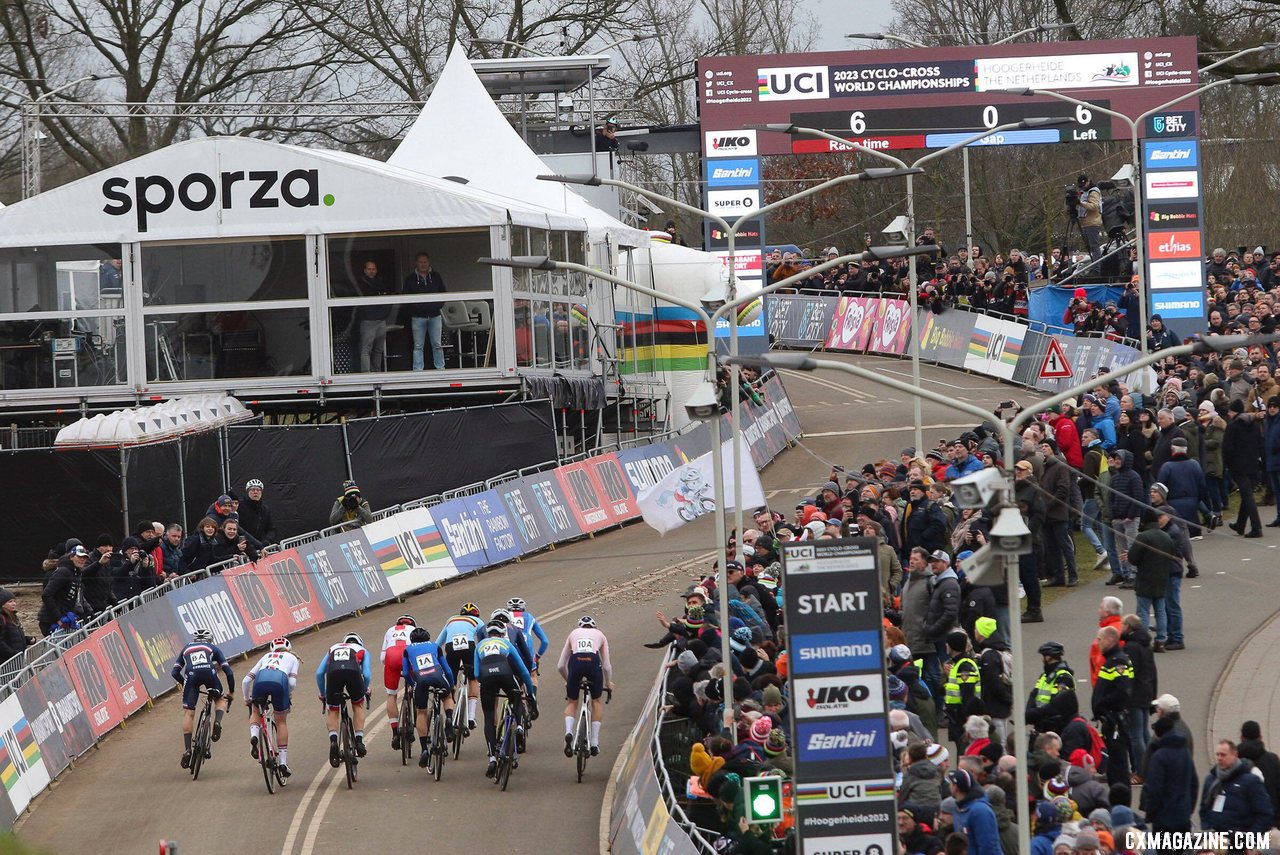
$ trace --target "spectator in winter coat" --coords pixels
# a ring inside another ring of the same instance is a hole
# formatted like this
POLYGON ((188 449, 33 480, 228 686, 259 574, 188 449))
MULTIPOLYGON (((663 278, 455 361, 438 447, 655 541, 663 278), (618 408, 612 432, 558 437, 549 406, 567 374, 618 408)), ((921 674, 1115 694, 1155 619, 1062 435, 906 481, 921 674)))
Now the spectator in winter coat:
POLYGON ((1238 752, 1241 757, 1253 763, 1255 768, 1262 773, 1267 792, 1276 815, 1280 816, 1280 757, 1267 749, 1261 737, 1261 726, 1255 721, 1245 721, 1241 727, 1241 739, 1237 747, 1238 752))
POLYGON ((922 742, 910 746, 906 751, 906 756, 898 798, 900 802, 907 802, 936 808, 941 799, 940 781, 941 775, 939 768, 927 758, 926 747, 922 742))
MULTIPOLYGON (((1040 484, 1046 495, 1046 513, 1043 531, 1045 562, 1041 575, 1049 578, 1049 586, 1077 585, 1077 575, 1074 544, 1070 534, 1073 470, 1060 456, 1058 447, 1054 440, 1045 439, 1040 442, 1038 449, 1045 458, 1044 474, 1040 484)), ((1079 458, 1079 444, 1077 439, 1077 458, 1079 458)))
POLYGON ((1150 319, 1147 337, 1148 350, 1154 352, 1176 346, 1181 343, 1176 334, 1163 325, 1163 320, 1160 314, 1153 314, 1150 319))
POLYGON ((1228 740, 1220 740, 1215 747, 1215 765, 1205 779, 1200 804, 1200 821, 1202 830, 1264 832, 1271 828, 1274 813, 1263 780, 1252 772, 1252 763, 1239 757, 1236 744, 1228 740))
POLYGON ((272 513, 266 503, 262 501, 264 486, 262 481, 256 478, 248 481, 246 487, 246 499, 240 502, 237 511, 239 516, 240 528, 261 543, 270 545, 279 541, 272 513))
POLYGON ((133 537, 127 537, 122 541, 118 558, 112 565, 110 573, 112 591, 117 601, 128 600, 157 585, 160 580, 156 573, 154 561, 150 555, 143 553, 139 541, 133 537))
POLYGON ((957 439, 950 446, 951 462, 946 468, 945 480, 950 481, 975 473, 983 468, 981 461, 970 453, 966 443, 961 439, 957 439))
POLYGON ((1153 831, 1189 831, 1198 791, 1198 780, 1191 751, 1184 736, 1175 730, 1172 719, 1162 718, 1153 723, 1154 738, 1146 764, 1140 804, 1153 831))
POLYGON ((1224 483, 1223 449, 1222 445, 1225 434, 1226 424, 1209 401, 1205 401, 1200 404, 1198 411, 1198 419, 1202 433, 1202 452, 1201 462, 1207 485, 1206 506, 1209 512, 1209 524, 1212 529, 1221 525, 1221 512, 1225 506, 1224 499, 1227 495, 1224 483))
POLYGON ((168 527, 158 547, 162 557, 162 564, 156 569, 163 572, 165 579, 173 578, 186 573, 188 569, 182 556, 183 530, 181 525, 174 523, 168 527))
POLYGON ((8 589, 0 588, 0 662, 6 661, 22 653, 34 640, 26 636, 17 615, 17 601, 14 595, 8 589))
MULTIPOLYGON (((1118 597, 1107 596, 1102 599, 1098 609, 1098 628, 1109 626, 1121 631, 1123 603, 1118 597)), ((1091 643, 1089 658, 1090 666, 1090 686, 1097 686, 1098 672, 1106 658, 1099 646, 1097 637, 1091 643)))
POLYGON ((940 855, 943 851, 943 842, 933 831, 932 825, 935 815, 934 806, 918 804, 899 798, 897 818, 899 837, 906 852, 912 855, 940 855))
POLYGON ((52 626, 68 613, 76 613, 83 586, 83 573, 91 554, 79 542, 60 558, 55 569, 46 583, 42 593, 42 606, 38 614, 38 621, 42 634, 48 636, 52 626))
POLYGON ((947 775, 952 795, 957 804, 953 822, 956 832, 967 835, 969 855, 1003 855, 1001 847, 997 820, 985 792, 969 772, 958 768, 947 775))
MULTIPOLYGON (((1264 449, 1266 473, 1274 495, 1280 495, 1280 397, 1268 398, 1264 426, 1264 449)), ((1280 502, 1277 502, 1277 518, 1269 524, 1269 527, 1280 527, 1280 502)))
POLYGON ((1121 638, 1134 669, 1134 674, 1127 722, 1130 741, 1130 757, 1132 770, 1139 774, 1147 751, 1149 710, 1158 695, 1158 670, 1151 647, 1151 636, 1136 614, 1129 614, 1123 618, 1121 638))
POLYGON ((1187 529, 1190 537, 1200 536, 1198 509, 1201 501, 1207 500, 1207 483, 1199 462, 1188 455, 1188 442, 1183 436, 1171 441, 1171 459, 1158 470, 1157 480, 1167 487, 1167 503, 1174 508, 1177 518, 1187 529))
MULTIPOLYGON (((1110 517, 1117 550, 1123 556, 1136 536, 1142 513, 1142 505, 1148 498, 1140 477, 1133 467, 1133 455, 1129 450, 1121 448, 1113 451, 1108 459, 1111 472, 1110 517)), ((1122 557, 1119 567, 1112 568, 1112 575, 1106 584, 1117 584, 1132 578, 1132 569, 1122 557)))
POLYGON ((1083 466, 1083 453, 1077 428, 1071 416, 1076 410, 1076 401, 1070 400, 1050 410, 1051 415, 1048 420, 1058 450, 1069 465, 1078 470, 1083 466))
POLYGON ((217 544, 218 524, 216 520, 211 517, 205 517, 198 524, 194 533, 187 537, 182 547, 182 557, 188 572, 196 572, 214 563, 218 560, 215 556, 215 548, 217 544))
POLYGON ((1238 534, 1250 537, 1262 537, 1260 516, 1253 494, 1261 473, 1261 462, 1263 447, 1254 417, 1244 412, 1245 406, 1242 400, 1233 400, 1228 407, 1230 419, 1223 437, 1223 462, 1239 490, 1240 504, 1236 521, 1231 527, 1238 534), (1250 528, 1249 534, 1245 532, 1246 523, 1250 528))
POLYGON ((1134 569, 1134 591, 1137 598, 1137 615, 1149 630, 1147 619, 1151 611, 1155 610, 1156 638, 1153 648, 1155 652, 1163 652, 1167 634, 1165 603, 1173 560, 1174 542, 1162 528, 1158 517, 1151 512, 1146 512, 1143 519, 1143 527, 1128 550, 1127 560, 1134 569))
POLYGON ((936 550, 945 549, 948 543, 946 522, 941 509, 927 498, 924 482, 911 482, 908 491, 909 501, 903 512, 902 532, 903 558, 907 559, 911 550, 916 547, 921 547, 929 554, 936 550))
POLYGON ((1003 747, 1008 730, 1008 719, 1012 712, 1013 696, 1010 678, 1005 672, 1004 658, 1008 651, 1008 647, 999 634, 997 621, 991 618, 979 618, 975 623, 973 635, 975 651, 980 669, 983 707, 992 720, 992 738, 1003 747))
POLYGON ((1175 422, 1172 410, 1165 408, 1158 411, 1156 415, 1156 420, 1158 428, 1151 454, 1149 471, 1154 475, 1158 474, 1163 466, 1172 456, 1172 442, 1178 438, 1185 438, 1175 422))

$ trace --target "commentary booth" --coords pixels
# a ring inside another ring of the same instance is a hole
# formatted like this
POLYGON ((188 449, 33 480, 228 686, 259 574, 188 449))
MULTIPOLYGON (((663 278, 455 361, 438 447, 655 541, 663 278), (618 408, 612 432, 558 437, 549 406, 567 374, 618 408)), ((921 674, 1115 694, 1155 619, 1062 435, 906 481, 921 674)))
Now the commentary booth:
POLYGON ((541 371, 600 376, 586 318, 612 318, 610 295, 573 274, 521 271, 518 284, 509 269, 478 265, 477 257, 535 253, 583 263, 587 258, 587 223, 572 214, 363 157, 236 137, 192 140, 146 155, 0 210, 0 407, 102 404, 218 390, 249 398, 495 388, 518 388, 518 374, 541 371), (423 371, 412 371, 413 316, 440 310, 446 369, 435 372, 428 340, 423 371), (428 253, 447 290, 441 294, 403 293, 418 253, 428 253), (362 338, 378 318, 386 322, 384 356, 362 338), (372 263, 382 287, 372 289, 360 276, 372 263))

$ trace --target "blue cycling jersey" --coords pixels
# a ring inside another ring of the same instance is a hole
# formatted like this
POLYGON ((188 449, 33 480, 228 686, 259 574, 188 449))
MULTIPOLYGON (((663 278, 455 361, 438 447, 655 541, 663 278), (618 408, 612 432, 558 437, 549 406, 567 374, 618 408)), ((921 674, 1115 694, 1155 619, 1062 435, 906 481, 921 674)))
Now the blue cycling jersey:
POLYGON ((453 684, 453 674, 446 660, 445 652, 435 642, 427 641, 408 645, 403 654, 402 675, 411 683, 443 677, 444 682, 449 685, 453 684))
POLYGON ((534 615, 527 611, 512 611, 513 622, 516 626, 521 627, 532 645, 532 638, 538 638, 538 648, 535 656, 540 659, 545 653, 549 646, 549 641, 548 637, 534 615))
POLYGON ((449 619, 441 630, 435 636, 441 646, 447 646, 451 640, 459 635, 474 639, 476 629, 482 625, 479 618, 466 615, 456 615, 449 619))
MULTIPOLYGON (((508 624, 506 637, 521 659, 527 671, 532 671, 536 663, 528 637, 523 630, 513 624, 508 624)), ((474 637, 477 643, 486 638, 487 626, 482 626, 477 629, 474 637)))
POLYGON ((230 685, 234 685, 234 678, 232 670, 221 650, 214 644, 202 642, 192 642, 183 647, 178 656, 171 672, 173 679, 181 684, 192 677, 212 675, 219 667, 226 675, 230 685))
POLYGON ((517 649, 510 639, 499 636, 490 636, 478 641, 474 655, 475 672, 479 679, 498 676, 516 676, 525 687, 532 687, 529 671, 517 649))

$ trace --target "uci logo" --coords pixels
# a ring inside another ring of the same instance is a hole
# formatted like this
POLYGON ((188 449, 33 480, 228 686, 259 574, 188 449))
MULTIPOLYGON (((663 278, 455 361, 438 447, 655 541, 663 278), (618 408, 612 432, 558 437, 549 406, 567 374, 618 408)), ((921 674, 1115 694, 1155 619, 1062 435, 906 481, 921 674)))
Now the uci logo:
POLYGON ((203 173, 191 173, 179 180, 176 186, 168 177, 156 175, 136 177, 132 180, 122 177, 109 178, 103 183, 102 192, 106 201, 103 212, 113 216, 121 216, 135 210, 138 232, 147 232, 149 215, 167 212, 176 202, 191 212, 205 211, 221 200, 222 210, 230 210, 237 199, 248 193, 248 208, 278 208, 282 200, 291 207, 298 208, 334 205, 334 196, 328 193, 321 199, 318 187, 318 169, 297 169, 286 173, 282 178, 277 170, 221 172, 217 178, 203 173), (248 187, 234 188, 238 183, 247 183, 248 187))
POLYGON ((828 66, 809 66, 758 70, 758 96, 761 101, 814 99, 827 98, 828 66))

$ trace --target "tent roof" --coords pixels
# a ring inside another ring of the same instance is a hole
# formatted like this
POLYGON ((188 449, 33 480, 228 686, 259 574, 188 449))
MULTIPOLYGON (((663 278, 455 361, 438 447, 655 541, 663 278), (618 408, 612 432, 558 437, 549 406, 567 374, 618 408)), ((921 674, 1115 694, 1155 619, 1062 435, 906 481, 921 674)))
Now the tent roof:
POLYGON ((244 137, 212 137, 178 143, 41 194, 0 210, 0 246, 26 246, 345 232, 474 228, 513 223, 544 228, 583 230, 586 225, 582 217, 477 186, 465 185, 351 154, 303 148, 244 137))
POLYGON ((438 176, 456 176, 469 180, 467 186, 512 195, 538 205, 586 220, 593 241, 612 235, 622 245, 641 246, 648 244, 647 232, 629 226, 596 207, 567 185, 536 180, 538 175, 553 172, 524 141, 495 104, 460 46, 455 45, 422 111, 389 161, 390 165, 438 176))
POLYGON ((71 448, 134 446, 166 441, 191 433, 204 432, 255 417, 237 398, 223 395, 193 395, 168 400, 153 406, 126 409, 84 418, 61 429, 55 440, 55 448, 71 448))

